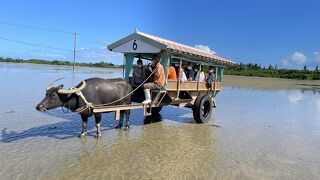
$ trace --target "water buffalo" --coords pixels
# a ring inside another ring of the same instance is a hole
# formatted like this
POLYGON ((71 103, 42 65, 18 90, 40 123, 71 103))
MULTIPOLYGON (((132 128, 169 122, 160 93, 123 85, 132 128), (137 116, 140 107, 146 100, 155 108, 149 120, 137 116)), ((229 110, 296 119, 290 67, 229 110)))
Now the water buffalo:
MULTIPOLYGON (((46 97, 35 107, 39 111, 44 111, 55 108, 60 107, 64 107, 69 109, 74 112, 78 109, 86 106, 85 101, 75 92, 81 91, 87 102, 89 102, 95 105, 103 104, 107 104, 125 96, 130 93, 132 89, 131 85, 122 79, 112 79, 90 78, 79 83, 75 88, 67 89, 63 89, 63 85, 56 87, 50 87, 55 81, 51 83, 48 86, 46 90, 46 97)), ((87 127, 88 117, 94 115, 97 131, 96 137, 101 137, 101 113, 93 113, 92 110, 88 110, 79 112, 81 116, 82 120, 82 131, 79 137, 86 136, 87 132, 87 127)), ((129 110, 125 110, 120 112, 120 120, 118 126, 115 128, 121 128, 122 126, 124 114, 126 114, 126 123, 125 128, 128 129, 129 127, 129 110)), ((131 95, 121 100, 112 104, 112 105, 116 105, 131 104, 131 95)))

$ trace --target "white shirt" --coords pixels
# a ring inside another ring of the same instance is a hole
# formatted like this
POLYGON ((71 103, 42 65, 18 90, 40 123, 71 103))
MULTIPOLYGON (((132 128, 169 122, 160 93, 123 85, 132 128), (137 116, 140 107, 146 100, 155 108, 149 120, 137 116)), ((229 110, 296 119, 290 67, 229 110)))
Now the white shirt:
POLYGON ((205 80, 205 75, 203 71, 199 72, 201 73, 197 73, 197 77, 196 75, 195 81, 198 81, 199 76, 200 78, 200 82, 204 82, 205 80))
POLYGON ((185 74, 183 70, 181 74, 181 80, 180 78, 181 82, 186 82, 187 80, 186 74, 185 74))

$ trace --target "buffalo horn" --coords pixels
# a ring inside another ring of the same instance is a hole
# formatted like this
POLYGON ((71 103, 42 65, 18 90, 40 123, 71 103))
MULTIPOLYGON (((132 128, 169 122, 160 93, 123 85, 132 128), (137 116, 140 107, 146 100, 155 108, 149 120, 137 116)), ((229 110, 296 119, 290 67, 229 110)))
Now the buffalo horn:
POLYGON ((51 85, 58 81, 62 79, 63 79, 65 78, 60 78, 58 79, 57 79, 53 81, 47 86, 46 90, 47 92, 50 88, 51 90, 51 85))
POLYGON ((59 88, 58 93, 63 94, 70 94, 80 91, 86 86, 86 82, 84 81, 82 81, 82 85, 78 88, 63 89, 60 89, 59 88))

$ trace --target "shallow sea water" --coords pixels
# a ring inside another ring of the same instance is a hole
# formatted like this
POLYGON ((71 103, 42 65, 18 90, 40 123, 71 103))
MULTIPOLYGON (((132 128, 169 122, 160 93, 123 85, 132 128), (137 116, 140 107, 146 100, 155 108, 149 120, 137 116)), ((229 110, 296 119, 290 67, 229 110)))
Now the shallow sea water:
MULTIPOLYGON (((40 113, 35 110, 36 104, 40 102, 44 96, 46 86, 50 81, 60 77, 68 77, 61 82, 67 87, 76 85, 80 80, 92 77, 112 78, 122 76, 122 71, 109 69, 77 68, 76 78, 72 78, 72 70, 68 67, 57 67, 53 66, 9 64, 0 63, 0 128, 1 132, 0 143, 0 179, 319 179, 320 175, 320 94, 316 92, 297 90, 259 90, 224 87, 222 92, 217 97, 218 107, 214 111, 211 122, 204 124, 195 124, 190 109, 178 108, 171 106, 164 107, 160 117, 152 119, 143 119, 143 110, 131 110, 131 127, 129 131, 115 130, 116 122, 112 113, 103 115, 102 126, 102 139, 94 138, 95 130, 93 117, 89 121, 88 136, 84 138, 78 138, 81 128, 81 120, 79 115, 61 117, 47 113, 40 113)), ((63 113, 58 108, 55 113, 63 113)))

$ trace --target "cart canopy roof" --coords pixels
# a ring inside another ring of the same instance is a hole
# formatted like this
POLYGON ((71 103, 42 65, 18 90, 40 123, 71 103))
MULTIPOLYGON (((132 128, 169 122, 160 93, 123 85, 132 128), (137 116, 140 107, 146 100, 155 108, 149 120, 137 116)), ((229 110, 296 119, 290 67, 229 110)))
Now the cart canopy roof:
POLYGON ((172 55, 185 56, 190 59, 194 61, 200 61, 198 62, 204 61, 231 66, 235 64, 235 62, 217 55, 217 54, 212 53, 186 45, 169 40, 152 35, 141 32, 136 31, 135 32, 107 46, 107 48, 111 51, 125 53, 133 53, 140 54, 147 53, 145 54, 154 53, 158 53, 162 51, 166 51, 172 54, 172 55))

